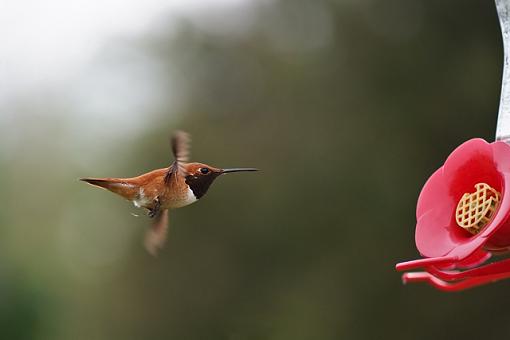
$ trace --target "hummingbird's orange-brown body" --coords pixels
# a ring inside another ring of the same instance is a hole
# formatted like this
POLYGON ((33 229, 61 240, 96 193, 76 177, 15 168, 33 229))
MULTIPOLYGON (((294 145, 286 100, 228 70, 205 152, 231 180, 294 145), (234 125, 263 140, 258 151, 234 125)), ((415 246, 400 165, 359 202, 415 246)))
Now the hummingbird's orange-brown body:
POLYGON ((89 184, 106 189, 121 196, 135 204, 135 206, 144 208, 149 211, 149 216, 155 218, 155 222, 146 235, 145 244, 148 251, 153 254, 163 245, 166 235, 168 220, 168 209, 180 208, 195 202, 205 194, 212 183, 218 176, 229 172, 254 171, 258 169, 247 168, 220 169, 201 163, 186 163, 189 154, 188 135, 183 132, 177 132, 172 139, 172 149, 175 159, 169 168, 158 169, 133 178, 85 178, 81 179, 89 184))

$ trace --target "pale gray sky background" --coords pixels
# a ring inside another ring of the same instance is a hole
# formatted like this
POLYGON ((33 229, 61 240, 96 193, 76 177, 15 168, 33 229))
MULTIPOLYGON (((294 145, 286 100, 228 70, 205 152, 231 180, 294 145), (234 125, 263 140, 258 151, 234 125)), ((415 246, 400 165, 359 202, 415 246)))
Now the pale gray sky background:
MULTIPOLYGON (((58 120, 65 115, 69 125, 73 127, 76 138, 83 138, 86 144, 92 139, 117 138, 111 134, 117 132, 121 135, 138 130, 147 123, 147 113, 158 106, 158 100, 164 99, 167 106, 172 100, 172 83, 161 79, 157 62, 143 50, 138 49, 135 43, 159 33, 159 29, 164 28, 164 34, 169 35, 182 17, 210 32, 221 34, 241 34, 250 27, 251 6, 256 4, 249 0, 46 0, 0 0, 0 127, 4 131, 0 137, 4 150, 17 143, 21 129, 37 129, 37 120, 58 120), (119 117, 123 120, 123 128, 117 129, 119 117)), ((271 0, 260 0, 258 4, 271 0)))
MULTIPOLYGON (((198 14, 206 8, 226 10, 230 7, 238 7, 246 5, 250 0, 109 0, 103 1, 75 0, 71 1, 65 0, 1 0, 0 5, 0 65, 2 73, 0 92, 0 98, 5 98, 44 84, 57 82, 64 77, 72 75, 80 68, 85 66, 108 40, 117 37, 135 37, 141 35, 157 26, 159 20, 168 20, 172 15, 192 17, 198 14)), ((166 22, 166 27, 171 26, 166 22)))

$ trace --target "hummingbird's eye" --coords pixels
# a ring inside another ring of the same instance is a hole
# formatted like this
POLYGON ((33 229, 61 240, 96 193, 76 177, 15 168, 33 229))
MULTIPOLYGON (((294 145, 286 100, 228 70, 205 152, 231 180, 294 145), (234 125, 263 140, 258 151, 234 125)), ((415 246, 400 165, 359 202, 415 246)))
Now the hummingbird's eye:
POLYGON ((205 168, 200 168, 200 172, 203 174, 207 174, 209 173, 209 169, 204 167, 205 168))

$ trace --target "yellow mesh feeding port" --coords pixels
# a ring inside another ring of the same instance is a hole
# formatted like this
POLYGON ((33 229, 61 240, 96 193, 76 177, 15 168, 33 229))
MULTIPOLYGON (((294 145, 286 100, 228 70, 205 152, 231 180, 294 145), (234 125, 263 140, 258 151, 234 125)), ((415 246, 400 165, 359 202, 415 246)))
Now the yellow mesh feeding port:
POLYGON ((473 234, 476 234, 488 224, 495 213, 500 201, 500 193, 485 183, 479 183, 474 186, 476 191, 472 193, 465 193, 459 201, 456 211, 456 221, 458 225, 473 234))

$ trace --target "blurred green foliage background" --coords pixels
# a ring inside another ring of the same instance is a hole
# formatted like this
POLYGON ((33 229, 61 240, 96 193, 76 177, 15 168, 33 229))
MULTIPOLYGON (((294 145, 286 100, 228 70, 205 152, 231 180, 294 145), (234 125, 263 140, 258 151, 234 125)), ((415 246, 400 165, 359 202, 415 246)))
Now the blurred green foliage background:
MULTIPOLYGON (((510 296, 509 280, 457 294, 443 294, 424 284, 403 286, 394 267, 396 262, 419 257, 414 244, 415 202, 423 183, 457 145, 473 136, 493 140, 497 114, 502 66, 502 45, 493 1, 319 0, 254 1, 245 12, 207 14, 203 25, 184 18, 167 27, 164 20, 139 38, 112 40, 95 59, 104 70, 120 68, 135 75, 122 86, 136 86, 138 69, 153 68, 157 90, 149 88, 155 104, 141 112, 143 118, 134 122, 129 115, 109 116, 106 105, 102 116, 91 114, 67 94, 76 86, 72 82, 55 90, 41 87, 3 104, 0 122, 0 339, 452 339, 504 338, 510 335, 506 298, 510 296), (158 258, 149 257, 140 243, 149 219, 124 200, 76 181, 82 176, 131 176, 168 165, 172 160, 168 142, 169 134, 178 128, 193 135, 192 159, 221 167, 256 166, 263 172, 226 176, 217 180, 207 195, 197 204, 171 212, 169 242, 158 258)), ((111 105, 122 107, 125 96, 114 83, 106 85, 99 76, 80 92, 81 102, 91 102, 94 91, 100 91, 111 105)), ((86 71, 73 79, 78 83, 88 75, 86 71)))

